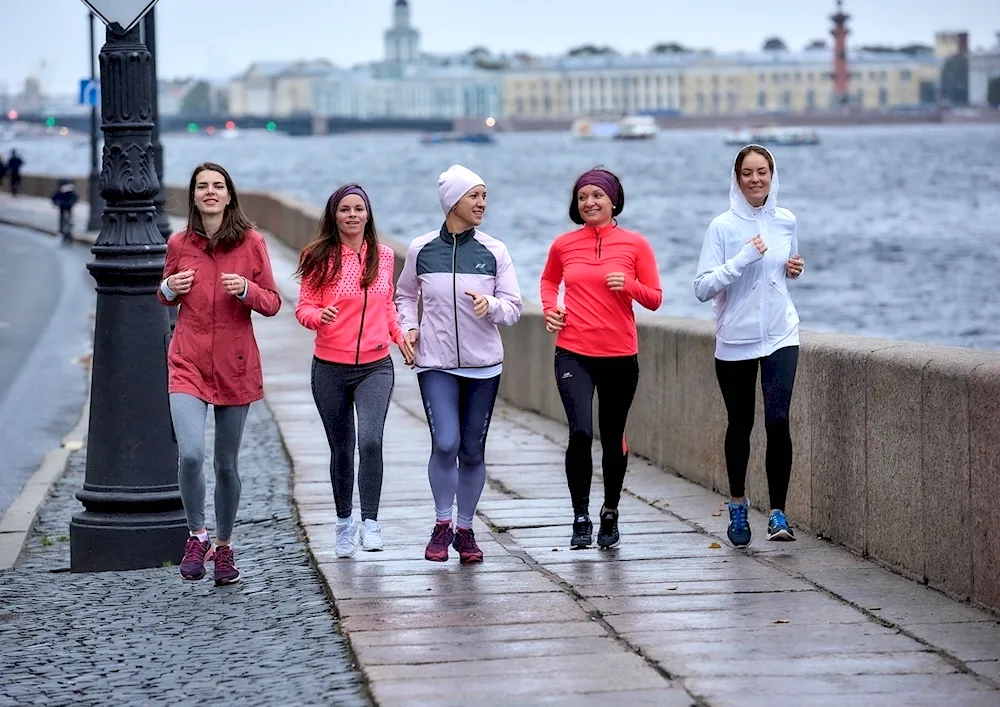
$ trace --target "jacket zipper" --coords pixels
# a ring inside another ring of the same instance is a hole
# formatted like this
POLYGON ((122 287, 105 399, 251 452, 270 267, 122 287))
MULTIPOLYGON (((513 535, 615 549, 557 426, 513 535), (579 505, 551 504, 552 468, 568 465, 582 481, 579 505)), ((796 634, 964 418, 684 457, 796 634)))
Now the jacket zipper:
MULTIPOLYGON (((366 313, 368 293, 367 286, 364 289, 364 297, 363 306, 357 343, 355 365, 359 364, 360 358, 360 349, 366 313)), ((363 265, 361 252, 358 252, 359 265, 363 265)), ((363 269, 362 271, 362 280, 363 278, 363 269)))
POLYGON ((453 236, 453 261, 452 265, 453 271, 453 302, 454 310, 456 353, 457 367, 461 369, 461 361, 459 335, 459 328, 458 309, 457 304, 458 300, 457 295, 457 250, 458 236, 453 236))

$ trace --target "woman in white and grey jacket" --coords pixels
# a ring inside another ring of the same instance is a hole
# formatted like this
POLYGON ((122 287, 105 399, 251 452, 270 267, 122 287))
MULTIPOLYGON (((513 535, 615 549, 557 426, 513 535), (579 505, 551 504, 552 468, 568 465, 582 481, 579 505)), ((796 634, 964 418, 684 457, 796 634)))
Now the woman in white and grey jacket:
POLYGON ((513 326, 521 316, 522 302, 512 261, 504 243, 479 230, 486 210, 486 187, 482 178, 461 165, 454 165, 439 176, 438 189, 445 220, 441 228, 417 238, 410 244, 396 290, 396 302, 405 339, 414 349, 418 381, 431 434, 432 450, 428 465, 428 475, 435 503, 436 523, 425 552, 426 560, 446 561, 452 543, 463 565, 484 560, 472 529, 474 514, 486 481, 485 444, 500 379, 504 352, 498 326, 513 326), (453 508, 457 504, 456 526, 452 528, 453 508), (418 319, 418 300, 423 310, 418 319))
POLYGON ((786 278, 799 278, 805 265, 798 252, 795 216, 790 211, 776 206, 779 182, 774 158, 766 148, 749 144, 738 153, 731 176, 730 209, 713 220, 706 233, 694 285, 696 296, 703 302, 711 299, 716 317, 716 372, 728 415, 725 451, 730 490, 728 537, 735 547, 747 547, 752 539, 748 520, 749 502, 745 495, 745 479, 749 453, 749 440, 754 423, 756 371, 761 368, 761 386, 764 398, 767 447, 765 464, 771 505, 767 534, 767 540, 795 540, 784 513, 792 460, 792 447, 789 429, 789 411, 798 357, 798 316, 786 286, 786 278))

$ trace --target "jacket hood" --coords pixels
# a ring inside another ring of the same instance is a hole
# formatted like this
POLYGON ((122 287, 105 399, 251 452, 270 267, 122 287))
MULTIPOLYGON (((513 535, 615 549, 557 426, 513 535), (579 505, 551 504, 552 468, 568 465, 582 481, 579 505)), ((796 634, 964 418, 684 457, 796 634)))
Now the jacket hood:
POLYGON ((779 186, 778 171, 777 164, 773 154, 761 145, 753 145, 764 150, 770 156, 773 166, 770 189, 764 204, 758 208, 751 206, 741 190, 735 169, 731 169, 730 209, 738 216, 751 221, 757 216, 763 214, 774 216, 779 186))

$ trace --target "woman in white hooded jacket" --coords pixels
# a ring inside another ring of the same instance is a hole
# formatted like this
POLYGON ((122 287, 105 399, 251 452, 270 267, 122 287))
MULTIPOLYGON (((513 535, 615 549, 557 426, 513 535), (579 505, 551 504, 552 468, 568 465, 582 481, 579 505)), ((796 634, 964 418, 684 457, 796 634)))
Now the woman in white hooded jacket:
POLYGON ((767 540, 795 540, 784 513, 792 460, 792 447, 789 429, 789 411, 798 357, 798 327, 799 319, 786 286, 786 278, 799 278, 805 265, 798 252, 795 216, 790 211, 777 207, 778 177, 773 155, 761 145, 748 145, 738 152, 731 177, 730 209, 713 220, 706 233, 693 287, 700 301, 712 300, 716 318, 716 373, 729 417, 724 449, 730 486, 728 537, 735 547, 747 547, 752 539, 748 520, 749 502, 745 495, 745 481, 755 409, 755 383, 759 367, 764 400, 767 447, 765 464, 771 505, 767 534, 767 540))

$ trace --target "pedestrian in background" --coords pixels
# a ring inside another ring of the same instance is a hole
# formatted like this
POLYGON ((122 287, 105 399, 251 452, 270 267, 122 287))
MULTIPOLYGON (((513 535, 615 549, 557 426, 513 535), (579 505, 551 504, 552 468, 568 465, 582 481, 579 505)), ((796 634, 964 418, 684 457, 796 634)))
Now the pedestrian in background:
POLYGON ((311 381, 313 397, 324 426, 330 449, 330 473, 337 514, 336 556, 350 557, 356 554, 358 539, 363 550, 380 551, 384 547, 378 515, 383 478, 383 434, 394 383, 394 369, 390 354, 390 342, 398 344, 407 363, 412 363, 412 347, 404 340, 393 299, 394 251, 379 242, 369 197, 360 186, 348 183, 335 191, 327 201, 316 238, 302 250, 296 275, 302 283, 295 316, 303 326, 316 332, 311 381), (359 452, 360 531, 353 518, 354 454, 356 442, 359 452))
POLYGON ((556 335, 555 378, 569 424, 569 441, 565 458, 566 474, 574 513, 571 548, 585 548, 593 542, 593 526, 589 513, 593 468, 593 402, 595 390, 599 401, 598 425, 601 434, 604 493, 597 543, 604 549, 619 543, 618 510, 628 459, 625 425, 638 384, 638 337, 633 308, 633 301, 654 312, 663 300, 655 256, 645 236, 620 228, 615 218, 622 213, 626 197, 619 178, 608 170, 596 168, 583 173, 573 186, 569 208, 570 219, 582 227, 555 238, 541 276, 540 289, 546 329, 556 335), (565 304, 557 303, 560 284, 565 284, 565 304))
POLYGON ((514 267, 505 244, 478 229, 486 212, 487 192, 483 179, 462 165, 454 165, 439 176, 438 198, 446 217, 441 228, 416 238, 409 246, 397 287, 397 303, 406 339, 414 347, 417 376, 431 436, 431 453, 427 470, 435 504, 436 522, 424 555, 428 561, 447 561, 450 543, 459 554, 461 564, 482 562, 483 556, 472 529, 475 512, 486 481, 485 446, 494 405, 498 393, 504 352, 498 326, 512 326, 519 320, 522 304, 514 267), (453 530, 453 507, 457 502, 457 516, 453 530), (418 318, 418 301, 422 303, 422 317, 418 318))
POLYGON ((738 152, 731 175, 730 209, 713 220, 706 233, 693 287, 700 301, 712 300, 717 323, 715 367, 728 418, 725 453, 730 489, 728 539, 738 549, 750 545, 752 534, 748 518, 750 503, 745 494, 745 481, 755 414, 755 389, 758 367, 761 372, 767 446, 765 465, 771 504, 766 539, 792 542, 795 538, 784 511, 792 463, 789 413, 799 351, 798 316, 786 286, 787 278, 799 278, 805 265, 798 250, 795 216, 787 209, 776 207, 779 183, 774 156, 763 146, 749 144, 738 152))
POLYGON ((58 231, 64 245, 69 245, 72 241, 72 231, 73 227, 72 214, 72 209, 78 201, 79 197, 72 180, 63 178, 59 180, 51 199, 53 203, 59 210, 59 224, 58 231))
POLYGON ((179 454, 179 486, 190 532, 180 567, 181 576, 189 581, 203 578, 207 561, 214 558, 214 576, 216 585, 232 584, 241 578, 231 542, 241 491, 237 457, 250 404, 264 397, 260 357, 251 322, 251 312, 273 317, 281 305, 265 241, 242 210, 231 176, 218 164, 207 162, 194 169, 188 187, 189 215, 186 229, 169 237, 163 279, 158 295, 165 305, 180 307, 168 354, 170 410, 179 454), (203 470, 207 406, 213 405, 215 416, 215 489, 216 539, 213 548, 204 519, 206 487, 203 470))
POLYGON ((12 149, 10 158, 7 164, 7 170, 10 176, 11 194, 15 196, 19 195, 21 180, 21 172, 24 162, 16 150, 12 149))

